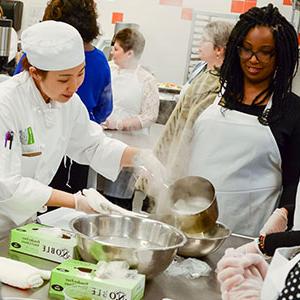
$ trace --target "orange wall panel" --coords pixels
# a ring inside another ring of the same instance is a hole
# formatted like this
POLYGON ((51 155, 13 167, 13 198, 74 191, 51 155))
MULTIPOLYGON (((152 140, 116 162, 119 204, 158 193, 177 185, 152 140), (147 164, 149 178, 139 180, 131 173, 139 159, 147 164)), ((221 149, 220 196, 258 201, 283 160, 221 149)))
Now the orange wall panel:
POLYGON ((181 15, 181 19, 186 20, 187 20, 191 21, 193 16, 193 9, 191 8, 182 8, 181 15))
POLYGON ((257 1, 255 0, 250 1, 252 0, 246 0, 244 7, 244 12, 248 11, 250 8, 255 7, 256 7, 257 3, 257 1))
POLYGON ((123 20, 124 14, 120 12, 113 12, 112 15, 112 24, 116 24, 118 22, 123 22, 123 20))
POLYGON ((236 0, 232 0, 231 7, 231 12, 234 13, 243 13, 244 11, 245 2, 244 1, 236 0))
POLYGON ((283 0, 283 5, 292 5, 292 0, 283 0))

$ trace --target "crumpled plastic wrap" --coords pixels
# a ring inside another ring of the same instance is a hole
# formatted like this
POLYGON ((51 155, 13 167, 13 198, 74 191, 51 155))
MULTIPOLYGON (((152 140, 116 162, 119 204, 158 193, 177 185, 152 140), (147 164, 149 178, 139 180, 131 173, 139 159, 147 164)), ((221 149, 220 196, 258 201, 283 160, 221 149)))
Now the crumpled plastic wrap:
POLYGON ((211 268, 208 264, 203 261, 193 258, 189 258, 181 261, 175 259, 168 268, 165 272, 170 276, 184 276, 189 279, 194 279, 198 278, 202 276, 209 276, 210 271, 211 273, 211 268))
POLYGON ((110 261, 112 262, 99 261, 97 265, 97 269, 95 273, 96 277, 103 279, 134 279, 138 273, 137 270, 130 270, 129 267, 128 263, 125 261, 110 261))

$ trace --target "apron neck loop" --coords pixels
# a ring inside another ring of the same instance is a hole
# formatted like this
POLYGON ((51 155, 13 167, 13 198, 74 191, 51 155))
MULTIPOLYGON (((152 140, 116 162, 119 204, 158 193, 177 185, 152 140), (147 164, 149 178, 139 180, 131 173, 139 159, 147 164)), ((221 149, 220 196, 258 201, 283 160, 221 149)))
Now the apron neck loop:
POLYGON ((270 97, 270 98, 262 114, 258 117, 258 121, 263 125, 265 126, 269 126, 269 120, 268 120, 270 112, 272 105, 272 101, 273 93, 270 97))

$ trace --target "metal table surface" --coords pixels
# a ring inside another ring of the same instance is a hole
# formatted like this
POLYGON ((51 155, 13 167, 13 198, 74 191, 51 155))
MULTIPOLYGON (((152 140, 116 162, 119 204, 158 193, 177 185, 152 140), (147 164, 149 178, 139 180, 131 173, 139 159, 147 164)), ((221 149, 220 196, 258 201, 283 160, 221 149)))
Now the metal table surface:
MULTIPOLYGON (((196 279, 190 280, 183 277, 173 277, 169 276, 164 273, 146 282, 146 286, 144 300, 160 300, 163 298, 169 298, 175 300, 181 300, 185 299, 194 300, 217 300, 221 299, 219 288, 214 271, 212 271, 208 277, 203 277, 196 279)), ((2 295, 6 297, 20 297, 41 300, 45 300, 49 299, 48 294, 49 283, 47 281, 42 287, 30 290, 20 290, 3 284, 2 291, 2 295)), ((222 256, 226 248, 231 247, 237 247, 249 241, 247 238, 239 236, 231 235, 216 252, 203 259, 205 261, 210 265, 213 270, 214 270, 218 261, 222 256)), ((12 256, 10 251, 9 256, 27 262, 36 267, 50 270, 58 264, 56 263, 26 255, 12 256)), ((8 239, 0 241, 0 256, 8 256, 8 239)))

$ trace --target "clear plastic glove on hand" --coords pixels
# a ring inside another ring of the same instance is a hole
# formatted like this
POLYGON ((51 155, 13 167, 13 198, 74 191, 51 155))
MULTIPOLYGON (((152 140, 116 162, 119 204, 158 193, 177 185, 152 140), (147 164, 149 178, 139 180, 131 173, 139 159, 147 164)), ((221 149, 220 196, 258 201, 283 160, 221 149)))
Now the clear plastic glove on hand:
POLYGON ((259 251, 258 245, 256 241, 252 241, 237 248, 236 251, 238 251, 242 253, 242 254, 255 253, 262 255, 263 255, 260 250, 259 251))
POLYGON ((104 214, 108 214, 115 213, 127 216, 143 216, 143 215, 127 210, 119 206, 112 203, 108 200, 102 195, 99 192, 92 188, 88 189, 84 189, 82 193, 84 193, 83 194, 87 200, 89 206, 93 209, 94 213, 96 212, 104 214))
POLYGON ((287 215, 288 214, 286 209, 284 208, 277 208, 272 214, 267 221, 261 230, 260 233, 265 235, 268 234, 279 232, 283 232, 286 231, 287 227, 288 220, 287 215))
POLYGON ((42 270, 29 265, 25 263, 13 260, 8 258, 0 257, 0 281, 11 286, 23 289, 35 288, 41 286, 45 280, 49 280, 51 275, 51 271, 42 270))
MULTIPOLYGON (((268 269, 268 265, 261 255, 255 254, 243 254, 235 249, 227 249, 225 254, 222 258, 217 265, 217 278, 221 286, 221 290, 224 295, 228 292, 235 288, 239 287, 246 279, 251 278, 252 282, 255 278, 258 282, 262 282, 266 275, 268 269)), ((236 299, 234 298, 227 298, 230 299, 236 299)))
POLYGON ((102 125, 104 129, 117 130, 122 130, 123 128, 122 122, 121 120, 117 120, 110 118, 108 119, 104 122, 103 121, 102 125))
POLYGON ((142 150, 138 152, 133 161, 133 166, 138 169, 139 175, 146 177, 148 181, 149 192, 153 197, 158 192, 168 187, 166 183, 167 181, 167 172, 165 167, 160 161, 154 154, 152 150, 142 150))
POLYGON ((226 290, 222 292, 222 299, 225 300, 246 300, 244 299, 253 300, 260 300, 260 296, 263 283, 263 279, 255 266, 254 266, 247 268, 244 274, 244 279, 240 284, 233 288, 229 291, 226 291, 226 290))
POLYGON ((75 201, 75 208, 77 211, 81 211, 89 214, 96 213, 98 212, 92 208, 89 203, 88 198, 84 195, 83 195, 81 191, 80 191, 75 194, 73 194, 75 201))

